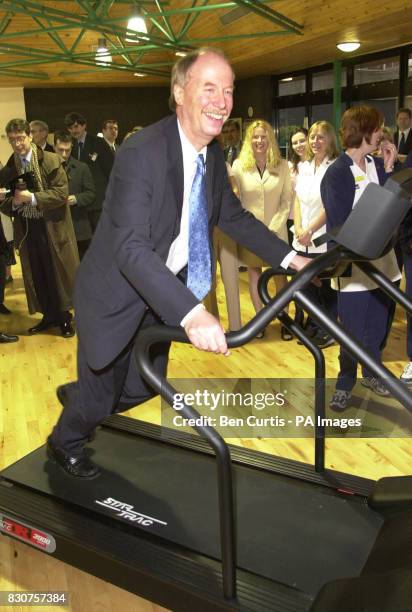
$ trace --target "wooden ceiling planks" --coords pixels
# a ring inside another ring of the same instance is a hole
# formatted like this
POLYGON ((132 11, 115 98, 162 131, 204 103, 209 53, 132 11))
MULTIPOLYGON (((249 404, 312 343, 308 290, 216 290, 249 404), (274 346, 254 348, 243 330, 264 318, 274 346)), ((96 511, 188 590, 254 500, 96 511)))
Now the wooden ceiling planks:
MULTIPOLYGON (((251 12, 227 25, 222 24, 221 17, 233 9, 224 9, 201 12, 188 32, 184 40, 212 40, 211 44, 224 50, 233 64, 237 77, 242 78, 268 73, 282 73, 325 63, 345 56, 336 49, 336 42, 357 38, 362 42, 358 55, 412 42, 412 6, 410 0, 361 0, 344 4, 341 0, 282 0, 265 4, 304 26, 303 35, 290 34, 247 39, 212 41, 217 37, 229 37, 233 35, 280 31, 282 27, 251 12)), ((70 85, 151 86, 167 84, 167 77, 149 75, 141 79, 122 69, 99 69, 93 65, 88 66, 59 61, 60 44, 46 33, 37 33, 18 38, 7 35, 35 30, 40 27, 30 16, 15 13, 4 35, 0 35, 0 87, 21 85, 27 87, 70 85), (51 63, 35 63, 37 51, 55 53, 56 59, 51 63), (16 71, 47 76, 41 80, 26 75, 16 76, 10 72, 10 64, 17 61, 16 71), (25 58, 12 49, 14 44, 33 51, 34 56, 25 58), (9 74, 2 74, 1 69, 5 65, 9 74)), ((155 49, 143 57, 145 66, 164 62, 163 71, 168 72, 175 57, 173 50, 155 49)), ((94 54, 100 34, 96 31, 87 31, 79 42, 75 52, 94 54)), ((37 3, 77 16, 86 14, 76 1, 37 3)), ((129 4, 114 2, 109 13, 111 18, 121 18, 115 25, 125 28, 130 10, 129 4)), ((78 37, 79 28, 68 28, 57 32, 64 45, 70 49, 78 37)), ((185 22, 186 16, 178 15, 167 18, 174 33, 179 32, 185 22)), ((187 8, 192 5, 186 0, 169 0, 166 9, 187 8)), ((125 62, 120 56, 113 55, 113 64, 118 65, 125 62)), ((135 59, 140 45, 135 45, 129 57, 135 59)), ((120 47, 116 36, 107 36, 110 42, 120 47)), ((152 32, 159 38, 165 38, 157 27, 152 32)), ((151 14, 156 10, 154 5, 144 5, 151 14)), ((5 15, 0 2, 0 19, 5 15)), ((219 0, 211 0, 209 4, 216 4, 219 0)), ((158 16, 158 22, 164 27, 164 23, 158 16)), ((88 58, 93 63, 93 54, 88 58)))

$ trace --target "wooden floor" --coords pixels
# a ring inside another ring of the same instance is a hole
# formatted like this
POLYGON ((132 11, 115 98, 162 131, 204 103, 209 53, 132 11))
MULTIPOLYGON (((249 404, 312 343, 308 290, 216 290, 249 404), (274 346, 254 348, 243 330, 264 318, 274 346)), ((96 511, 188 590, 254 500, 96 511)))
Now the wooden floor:
MULTIPOLYGON (((30 338, 25 332, 39 317, 30 317, 27 312, 24 290, 19 269, 16 265, 13 269, 14 282, 7 287, 5 304, 14 312, 12 316, 0 316, 0 330, 20 334, 20 342, 13 344, 0 344, 1 374, 0 399, 0 468, 5 467, 44 443, 61 410, 54 394, 57 386, 75 378, 76 350, 76 338, 64 339, 52 332, 30 338)), ((0 537, 0 591, 55 590, 69 591, 71 598, 70 609, 76 612, 115 610, 140 611, 158 611, 162 608, 80 571, 8 538, 0 537)), ((263 340, 255 340, 246 347, 232 351, 228 358, 201 353, 185 345, 173 348, 170 361, 169 376, 179 378, 203 377, 298 378, 313 377, 313 365, 305 350, 294 342, 281 342, 278 323, 272 323, 263 340)), ((335 469, 375 479, 385 476, 412 474, 412 454, 410 438, 385 439, 331 439, 327 444, 327 465, 335 469)), ((256 439, 228 440, 248 447, 306 462, 313 462, 313 445, 310 439, 256 439)), ((384 357, 385 364, 396 374, 400 374, 405 363, 405 322, 397 316, 384 357)), ((130 412, 135 418, 159 422, 160 412, 158 399, 130 412)), ((252 315, 246 284, 246 274, 241 273, 242 315, 245 323, 252 315)), ((337 346, 325 350, 328 377, 334 377, 337 371, 337 346)), ((220 284, 218 298, 224 324, 226 315, 220 284)))

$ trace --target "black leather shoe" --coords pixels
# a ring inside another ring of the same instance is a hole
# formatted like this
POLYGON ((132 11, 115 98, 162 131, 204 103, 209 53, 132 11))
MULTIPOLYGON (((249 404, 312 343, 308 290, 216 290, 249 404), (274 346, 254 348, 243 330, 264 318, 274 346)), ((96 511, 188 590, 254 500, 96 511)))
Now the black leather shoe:
POLYGON ((0 343, 8 343, 17 342, 19 339, 19 337, 15 335, 11 335, 1 332, 0 333, 0 343))
POLYGON ((29 328, 28 332, 31 336, 32 335, 43 332, 52 327, 56 325, 54 322, 47 321, 43 319, 38 323, 38 324, 30 328, 29 328))
POLYGON ((49 437, 47 443, 47 456, 52 462, 58 464, 60 468, 64 470, 65 473, 73 477, 87 479, 91 479, 97 477, 100 473, 99 469, 86 455, 83 450, 80 455, 71 455, 60 448, 54 446, 49 437))
POLYGON ((65 322, 60 325, 60 328, 62 337, 67 338, 73 337, 75 334, 75 332, 70 322, 65 322))
POLYGON ((0 314, 7 315, 8 315, 12 314, 10 310, 2 303, 1 305, 0 303, 0 314))

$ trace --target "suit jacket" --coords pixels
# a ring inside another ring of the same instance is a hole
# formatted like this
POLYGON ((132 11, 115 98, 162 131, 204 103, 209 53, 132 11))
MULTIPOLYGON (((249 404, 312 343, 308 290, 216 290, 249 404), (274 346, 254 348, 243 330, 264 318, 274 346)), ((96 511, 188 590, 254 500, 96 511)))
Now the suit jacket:
MULTIPOLYGON (((166 324, 178 326, 185 315, 199 302, 192 293, 165 265, 171 244, 179 233, 183 196, 183 160, 176 116, 171 116, 131 136, 122 146, 116 156, 100 220, 91 244, 82 261, 76 281, 75 297, 76 321, 79 340, 89 365, 94 369, 99 370, 111 363, 134 338, 147 307, 152 308, 166 324)), ((248 212, 244 210, 233 192, 229 183, 223 153, 215 140, 208 147, 206 162, 206 186, 209 216, 209 238, 211 250, 213 229, 217 224, 221 230, 276 267, 290 251, 290 246, 277 238, 248 212)))
POLYGON ((86 164, 75 159, 71 156, 65 166, 69 184, 69 195, 74 195, 76 198, 76 205, 70 205, 70 210, 71 214, 77 241, 91 240, 92 234, 92 229, 87 212, 93 205, 95 200, 95 188, 90 169, 86 164))
POLYGON ((261 178, 256 166, 252 171, 244 172, 238 158, 231 167, 239 189, 239 196, 244 208, 250 211, 256 218, 260 220, 281 239, 287 242, 287 221, 290 211, 293 195, 292 186, 288 164, 282 159, 276 168, 276 173, 270 173, 266 168, 261 178))
POLYGON ((46 143, 44 150, 44 151, 49 152, 55 153, 53 152, 55 152, 53 146, 47 142, 46 143))
MULTIPOLYGON (((94 203, 90 206, 89 210, 101 210, 105 196, 107 186, 114 160, 114 157, 109 147, 103 138, 97 137, 86 133, 84 145, 82 149, 81 156, 79 161, 86 163, 89 167, 94 181, 96 195, 94 203)), ((78 160, 78 142, 74 142, 72 152, 72 157, 78 160)))
MULTIPOLYGON (((324 206, 326 212, 327 220, 326 224, 328 232, 343 225, 352 210, 355 197, 356 184, 352 172, 350 168, 353 164, 351 157, 343 152, 327 170, 321 182, 321 196, 324 206)), ((389 175, 385 172, 383 159, 369 155, 365 158, 367 163, 375 163, 380 186, 384 184, 389 175)))
POLYGON ((408 155, 412 150, 412 127, 409 131, 408 136, 406 140, 404 145, 403 150, 399 150, 399 130, 396 131, 394 135, 394 143, 398 149, 399 154, 401 154, 408 155))

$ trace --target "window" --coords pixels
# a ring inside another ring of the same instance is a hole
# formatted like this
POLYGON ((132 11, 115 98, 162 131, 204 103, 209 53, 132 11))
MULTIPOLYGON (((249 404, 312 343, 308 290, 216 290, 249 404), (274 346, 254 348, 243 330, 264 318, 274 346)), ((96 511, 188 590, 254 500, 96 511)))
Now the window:
MULTIPOLYGON (((333 89, 334 83, 334 75, 333 70, 329 70, 320 72, 312 74, 312 91, 318 91, 328 89, 333 89)), ((342 67, 341 76, 341 87, 345 87, 347 83, 346 67, 342 67)))
POLYGON ((333 125, 333 104, 320 104, 318 105, 313 105, 311 108, 311 123, 318 121, 327 121, 333 125))
POLYGON ((392 97, 388 98, 383 98, 369 99, 358 101, 352 105, 354 106, 365 105, 371 106, 376 108, 382 112, 385 121, 385 125, 393 130, 396 129, 396 121, 397 101, 398 103, 397 97, 392 97))
POLYGON ((399 80, 399 57, 393 57, 355 65, 354 72, 354 84, 359 85, 363 84, 394 80, 399 80))
POLYGON ((305 93, 306 89, 306 78, 303 74, 303 76, 297 76, 291 77, 284 79, 279 80, 279 96, 284 96, 305 93))
POLYGON ((306 125, 307 121, 305 117, 305 106, 291 108, 279 109, 279 122, 278 143, 283 157, 287 157, 287 152, 289 140, 289 136, 291 132, 298 128, 306 125))

